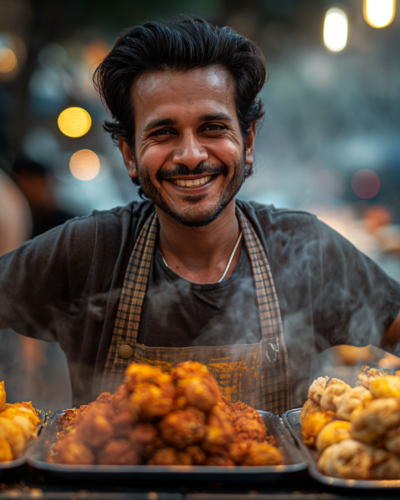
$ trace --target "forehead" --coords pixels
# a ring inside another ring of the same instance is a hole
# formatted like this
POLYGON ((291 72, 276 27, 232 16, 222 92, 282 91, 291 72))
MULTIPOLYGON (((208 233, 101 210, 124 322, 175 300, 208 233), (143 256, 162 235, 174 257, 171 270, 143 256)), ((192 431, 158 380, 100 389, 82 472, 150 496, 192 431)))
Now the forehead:
POLYGON ((204 114, 209 111, 215 112, 219 111, 236 115, 235 96, 235 84, 232 75, 224 68, 220 66, 210 66, 187 71, 175 71, 169 70, 148 72, 141 75, 133 82, 132 93, 135 111, 136 124, 139 128, 147 122, 160 118, 173 117, 179 121, 183 112, 188 120, 197 113, 204 114))

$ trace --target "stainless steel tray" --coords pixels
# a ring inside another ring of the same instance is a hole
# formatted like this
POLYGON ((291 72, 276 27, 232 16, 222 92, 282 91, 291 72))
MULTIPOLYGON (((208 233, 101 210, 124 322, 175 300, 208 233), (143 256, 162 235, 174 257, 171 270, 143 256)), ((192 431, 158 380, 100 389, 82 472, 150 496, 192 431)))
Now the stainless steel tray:
POLYGON ((28 463, 33 467, 48 477, 79 480, 114 480, 118 479, 127 480, 146 480, 150 479, 165 480, 181 480, 218 482, 227 481, 237 481, 266 482, 282 480, 307 469, 306 460, 299 451, 290 433, 283 424, 279 416, 268 412, 259 412, 264 421, 268 434, 274 436, 276 444, 280 449, 284 457, 284 464, 277 466, 243 467, 205 466, 107 466, 95 465, 91 466, 48 463, 46 459, 56 440, 58 428, 58 421, 65 412, 65 410, 54 413, 46 419, 46 424, 28 457, 28 463))
POLYGON ((400 480, 366 480, 344 479, 336 478, 322 474, 319 470, 317 465, 316 458, 317 453, 316 450, 311 450, 303 444, 301 431, 300 416, 301 408, 290 410, 283 414, 282 417, 284 423, 291 431, 299 447, 307 459, 309 465, 308 470, 310 475, 316 480, 322 484, 335 487, 346 488, 375 489, 396 489, 400 487, 400 480))

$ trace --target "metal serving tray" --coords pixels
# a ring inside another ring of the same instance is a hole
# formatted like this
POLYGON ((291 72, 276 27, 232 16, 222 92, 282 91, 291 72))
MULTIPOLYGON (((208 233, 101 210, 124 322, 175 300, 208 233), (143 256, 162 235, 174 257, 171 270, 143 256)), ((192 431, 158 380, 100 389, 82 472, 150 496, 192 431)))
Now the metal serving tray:
POLYGON ((317 454, 317 450, 312 450, 305 446, 302 440, 300 417, 301 408, 290 410, 283 414, 282 418, 285 424, 291 431, 300 449, 307 458, 309 466, 308 470, 310 475, 316 480, 322 484, 335 487, 346 488, 375 489, 396 489, 400 487, 400 480, 368 480, 342 479, 324 475, 319 471, 316 460, 317 454))
POLYGON ((46 420, 46 424, 28 457, 28 463, 47 477, 57 479, 92 480, 149 480, 174 480, 205 481, 214 482, 233 481, 242 482, 249 481, 258 483, 282 480, 307 469, 307 464, 305 458, 299 451, 290 433, 283 424, 279 416, 268 412, 259 412, 264 421, 268 434, 274 436, 276 444, 281 450, 284 457, 284 464, 277 466, 243 467, 207 466, 152 466, 142 465, 136 466, 68 465, 49 463, 45 460, 56 440, 58 428, 58 421, 65 412, 64 410, 53 413, 46 420))
MULTIPOLYGON (((27 443, 21 455, 16 459, 11 461, 5 462, 0 462, 0 478, 3 477, 10 472, 10 471, 21 467, 27 463, 27 456, 30 454, 31 450, 38 440, 32 437, 27 443)), ((36 410, 41 418, 43 419, 45 418, 45 414, 44 410, 36 410)), ((43 424, 39 424, 37 432, 39 434, 43 424)))

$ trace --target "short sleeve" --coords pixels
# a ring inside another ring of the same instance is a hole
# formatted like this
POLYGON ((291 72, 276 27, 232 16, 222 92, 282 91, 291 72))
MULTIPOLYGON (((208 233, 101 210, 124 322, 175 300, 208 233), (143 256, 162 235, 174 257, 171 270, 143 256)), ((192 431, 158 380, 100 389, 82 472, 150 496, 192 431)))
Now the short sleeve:
POLYGON ((74 219, 27 242, 15 250, 0 257, 0 317, 17 332, 28 337, 49 341, 58 341, 61 333, 67 330, 78 310, 80 301, 90 270, 94 250, 96 229, 96 220, 93 215, 74 219))
POLYGON ((389 276, 372 260, 360 251, 346 239, 322 222, 315 220, 318 226, 319 240, 318 251, 312 272, 313 288, 313 311, 316 351, 321 351, 331 346, 342 344, 361 346, 372 344, 379 346, 382 334, 393 322, 400 310, 400 284, 389 276))

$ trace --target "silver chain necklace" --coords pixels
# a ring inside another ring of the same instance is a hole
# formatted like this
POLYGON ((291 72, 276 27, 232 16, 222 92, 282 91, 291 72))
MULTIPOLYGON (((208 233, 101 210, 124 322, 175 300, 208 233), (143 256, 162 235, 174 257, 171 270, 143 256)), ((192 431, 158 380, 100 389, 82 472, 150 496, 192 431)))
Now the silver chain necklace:
MULTIPOLYGON (((224 280, 225 277, 230 267, 237 250, 238 247, 242 237, 242 230, 240 233, 237 241, 230 257, 224 272, 221 277, 218 281, 218 283, 224 280)), ((161 251, 160 249, 160 251, 164 264, 170 269, 171 269, 169 265, 167 263, 161 251)))

